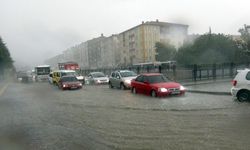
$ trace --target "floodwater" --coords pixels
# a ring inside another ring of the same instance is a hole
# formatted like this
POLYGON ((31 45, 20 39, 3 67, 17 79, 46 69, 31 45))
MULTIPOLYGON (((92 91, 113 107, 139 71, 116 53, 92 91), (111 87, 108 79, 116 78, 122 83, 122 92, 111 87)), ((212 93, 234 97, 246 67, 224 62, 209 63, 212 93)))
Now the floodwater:
POLYGON ((7 147, 14 150, 16 147, 25 149, 52 150, 58 149, 62 150, 75 149, 73 150, 92 149, 178 149, 233 149, 248 149, 250 146, 249 137, 250 139, 250 104, 234 101, 231 96, 225 96, 188 93, 184 96, 169 97, 163 98, 153 98, 143 95, 137 94, 133 94, 128 90, 124 91, 117 89, 109 89, 107 85, 95 86, 85 86, 79 90, 61 91, 55 86, 44 83, 32 83, 28 84, 16 83, 10 83, 4 92, 0 96, 0 145, 7 147))

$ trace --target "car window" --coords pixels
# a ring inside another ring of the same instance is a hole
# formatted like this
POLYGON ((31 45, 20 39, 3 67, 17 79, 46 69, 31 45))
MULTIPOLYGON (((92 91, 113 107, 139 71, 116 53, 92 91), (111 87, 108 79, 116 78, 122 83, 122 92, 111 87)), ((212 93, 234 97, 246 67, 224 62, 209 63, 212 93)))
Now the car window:
POLYGON ((60 80, 63 82, 73 82, 78 81, 76 77, 64 77, 60 80))
POLYGON ((123 72, 120 72, 122 78, 123 77, 128 77, 137 76, 137 74, 132 71, 127 71, 123 72))
POLYGON ((149 83, 157 83, 166 82, 169 80, 167 78, 162 75, 155 75, 153 76, 148 76, 147 79, 149 83))
POLYGON ((111 77, 114 78, 115 77, 115 73, 113 72, 112 71, 111 77))
POLYGON ((91 75, 95 78, 104 77, 106 76, 101 72, 96 72, 98 73, 94 73, 91 75))
POLYGON ((250 71, 249 71, 246 76, 246 79, 249 80, 250 80, 250 71))
POLYGON ((120 77, 119 73, 116 73, 116 78, 120 79, 120 77))
POLYGON ((143 82, 143 75, 138 76, 135 80, 135 81, 139 82, 143 82))

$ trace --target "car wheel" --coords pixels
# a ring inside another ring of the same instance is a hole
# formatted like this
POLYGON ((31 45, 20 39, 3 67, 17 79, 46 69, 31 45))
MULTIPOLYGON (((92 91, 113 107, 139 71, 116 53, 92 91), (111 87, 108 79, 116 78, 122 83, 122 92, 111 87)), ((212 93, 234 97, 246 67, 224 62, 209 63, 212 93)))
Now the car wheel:
POLYGON ((113 86, 111 82, 110 81, 109 84, 109 88, 111 88, 112 90, 113 86))
POLYGON ((152 97, 157 97, 157 95, 154 89, 153 91, 152 89, 151 94, 152 97))
POLYGON ((241 102, 246 101, 250 99, 250 92, 246 91, 242 91, 238 94, 237 99, 241 102))
POLYGON ((136 94, 137 92, 135 87, 133 87, 131 91, 132 91, 133 94, 136 94))
POLYGON ((124 84, 122 82, 120 85, 120 89, 123 90, 127 89, 126 88, 124 84))

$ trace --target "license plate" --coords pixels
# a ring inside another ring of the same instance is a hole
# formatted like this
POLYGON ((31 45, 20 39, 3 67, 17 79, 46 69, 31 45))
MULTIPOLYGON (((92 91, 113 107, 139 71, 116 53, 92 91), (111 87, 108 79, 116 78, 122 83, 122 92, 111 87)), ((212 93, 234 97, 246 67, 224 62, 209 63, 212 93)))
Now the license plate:
POLYGON ((180 91, 172 91, 171 94, 175 95, 180 94, 180 91))

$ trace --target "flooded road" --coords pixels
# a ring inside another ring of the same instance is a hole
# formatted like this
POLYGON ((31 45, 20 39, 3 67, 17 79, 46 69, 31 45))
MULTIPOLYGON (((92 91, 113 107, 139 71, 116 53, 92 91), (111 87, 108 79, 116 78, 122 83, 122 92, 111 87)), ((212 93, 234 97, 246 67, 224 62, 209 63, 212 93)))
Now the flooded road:
POLYGON ((10 83, 0 97, 0 145, 14 149, 24 149, 53 150, 58 149, 62 150, 103 149, 178 149, 248 149, 250 145, 249 139, 250 135, 250 103, 239 103, 235 101, 229 96, 224 96, 188 93, 184 96, 177 97, 157 98, 152 98, 144 95, 132 94, 129 90, 123 91, 116 89, 109 89, 107 85, 99 86, 84 86, 81 90, 65 91, 61 91, 56 87, 47 83, 34 83, 30 84, 10 83))

